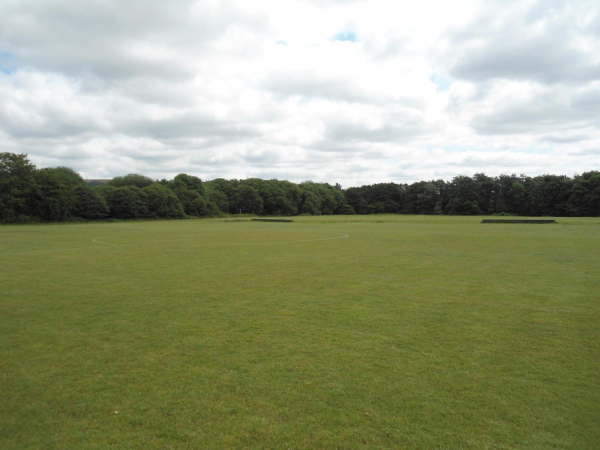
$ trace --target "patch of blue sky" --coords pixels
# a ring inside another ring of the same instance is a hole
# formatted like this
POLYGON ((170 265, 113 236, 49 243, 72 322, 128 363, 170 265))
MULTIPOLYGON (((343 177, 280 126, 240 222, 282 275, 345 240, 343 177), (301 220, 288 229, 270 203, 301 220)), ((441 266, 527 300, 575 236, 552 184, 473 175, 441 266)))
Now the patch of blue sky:
POLYGON ((276 45, 279 45, 288 46, 287 42, 283 40, 278 40, 276 43, 276 45))
POLYGON ((16 64, 15 55, 9 52, 0 51, 0 72, 6 74, 10 74, 16 70, 16 64))
POLYGON ((337 34, 331 39, 334 41, 351 42, 355 42, 359 41, 357 35, 353 32, 342 32, 337 34))
POLYGON ((430 78, 431 81, 437 85, 437 90, 440 91, 448 91, 450 86, 452 82, 450 79, 443 75, 435 73, 430 78))

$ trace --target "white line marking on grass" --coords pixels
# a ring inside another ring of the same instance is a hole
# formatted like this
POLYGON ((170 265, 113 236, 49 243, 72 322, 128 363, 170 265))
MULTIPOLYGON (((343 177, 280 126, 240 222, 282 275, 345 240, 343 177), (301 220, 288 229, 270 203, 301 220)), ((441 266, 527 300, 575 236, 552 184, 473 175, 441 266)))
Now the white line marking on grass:
MULTIPOLYGON (((342 234, 338 236, 326 238, 310 239, 306 240, 286 241, 264 242, 254 242, 232 243, 204 243, 201 245, 205 247, 222 246, 241 246, 264 245, 284 244, 301 243, 313 242, 348 238, 350 235, 346 234, 342 234)), ((186 241, 186 246, 188 241, 194 241, 194 239, 184 239, 177 241, 172 241, 174 244, 161 245, 153 244, 146 245, 142 244, 128 244, 108 243, 100 241, 105 236, 100 236, 91 240, 96 244, 123 247, 163 247, 177 245, 177 242, 186 241)), ((159 242, 165 242, 163 239, 159 242)), ((314 231, 312 230, 303 230, 306 231, 314 231)))
POLYGON ((347 238, 351 235, 345 234, 341 234, 343 235, 335 237, 327 238, 313 239, 309 240, 291 241, 292 242, 296 243, 307 242, 311 242, 328 240, 339 239, 347 238))
POLYGON ((92 240, 95 243, 105 245, 110 245, 114 246, 119 244, 115 244, 109 243, 101 242, 98 240, 102 238, 102 235, 101 237, 97 237, 92 240))
POLYGON ((86 247, 64 248, 54 249, 36 250, 32 250, 17 252, 11 253, 13 252, 7 252, 7 254, 22 254, 37 253, 56 252, 60 252, 78 250, 94 249, 98 249, 100 247, 96 246, 88 246, 90 247, 86 247))
POLYGON ((99 241, 99 239, 101 239, 105 236, 100 236, 102 237, 97 237, 92 240, 95 243, 103 245, 116 246, 122 246, 133 247, 138 245, 132 244, 126 244, 108 243, 99 241))

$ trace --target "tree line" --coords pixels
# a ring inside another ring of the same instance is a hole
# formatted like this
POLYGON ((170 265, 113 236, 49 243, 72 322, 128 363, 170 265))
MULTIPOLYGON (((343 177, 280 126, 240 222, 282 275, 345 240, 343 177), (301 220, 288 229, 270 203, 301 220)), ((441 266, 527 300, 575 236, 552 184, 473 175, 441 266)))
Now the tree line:
POLYGON ((472 177, 460 175, 448 182, 443 180, 421 181, 410 184, 383 183, 347 189, 344 196, 357 214, 386 213, 415 214, 482 215, 505 214, 527 216, 575 216, 579 217, 600 215, 600 171, 591 171, 572 177, 561 175, 544 175, 533 177, 513 174, 490 177, 482 173, 476 174, 472 177))
POLYGON ((532 177, 512 175, 488 176, 478 173, 472 177, 459 175, 449 182, 442 180, 417 182, 410 184, 382 183, 342 189, 341 185, 306 181, 298 184, 287 181, 257 179, 233 180, 219 179, 204 181, 192 175, 180 174, 170 180, 155 180, 139 174, 131 174, 115 178, 105 183, 87 183, 78 173, 68 167, 36 168, 24 154, 0 153, 0 222, 56 221, 113 219, 146 219, 153 218, 182 219, 190 216, 203 217, 242 213, 261 215, 292 216, 302 214, 316 215, 393 213, 398 214, 447 214, 452 215, 507 214, 537 216, 600 216, 600 171, 591 171, 573 177, 550 175, 532 177))

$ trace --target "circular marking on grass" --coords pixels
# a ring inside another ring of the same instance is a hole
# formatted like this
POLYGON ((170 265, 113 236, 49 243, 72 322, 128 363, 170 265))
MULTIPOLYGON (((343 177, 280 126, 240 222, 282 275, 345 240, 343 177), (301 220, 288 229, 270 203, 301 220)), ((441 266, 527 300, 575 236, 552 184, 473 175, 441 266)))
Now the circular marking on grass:
POLYGON ((296 243, 307 242, 311 242, 328 240, 341 239, 350 237, 351 236, 347 234, 343 234, 340 236, 327 238, 313 239, 309 240, 291 241, 290 242, 296 243))
MULTIPOLYGON (((236 243, 200 242, 191 238, 176 240, 170 240, 171 244, 166 244, 164 239, 162 239, 157 243, 153 244, 147 241, 143 244, 134 244, 107 242, 104 242, 103 239, 111 237, 102 236, 92 239, 92 242, 102 245, 118 247, 168 247, 182 245, 190 245, 190 241, 198 243, 201 247, 211 246, 221 247, 238 246, 267 245, 282 244, 305 243, 331 240, 344 239, 351 236, 347 234, 341 234, 338 236, 323 238, 282 241, 274 241, 270 242, 266 241, 260 242, 242 242, 236 243)), ((304 231, 315 231, 313 230, 301 230, 304 231)), ((216 236, 211 236, 212 238, 216 238, 216 236)))
POLYGON ((130 246, 128 247, 138 246, 134 244, 121 244, 117 243, 103 242, 99 240, 104 238, 104 236, 100 236, 93 239, 91 241, 97 244, 113 246, 130 246))

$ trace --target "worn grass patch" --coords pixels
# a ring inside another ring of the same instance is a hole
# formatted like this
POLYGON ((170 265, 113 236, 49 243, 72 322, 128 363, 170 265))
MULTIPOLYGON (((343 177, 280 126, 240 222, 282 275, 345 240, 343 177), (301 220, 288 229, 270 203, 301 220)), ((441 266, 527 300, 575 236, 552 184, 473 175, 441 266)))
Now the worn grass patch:
POLYGON ((290 224, 210 220, 0 227, 0 448, 557 448, 590 449, 600 447, 600 220, 559 218, 559 223, 544 226, 480 224, 481 217, 340 216, 334 217, 298 217, 290 224))

